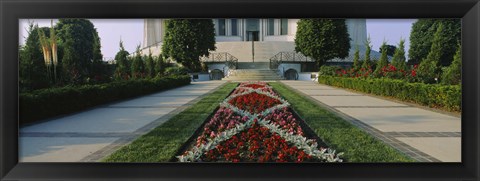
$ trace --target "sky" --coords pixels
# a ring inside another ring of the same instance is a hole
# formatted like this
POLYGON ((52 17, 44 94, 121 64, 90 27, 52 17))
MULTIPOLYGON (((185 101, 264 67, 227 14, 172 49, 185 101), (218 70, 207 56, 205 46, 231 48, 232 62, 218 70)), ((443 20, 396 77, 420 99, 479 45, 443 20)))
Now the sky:
MULTIPOLYGON (((143 37, 144 19, 90 19, 97 30, 101 39, 101 49, 102 53, 107 59, 115 56, 119 49, 119 44, 120 38, 124 43, 125 49, 129 52, 134 52, 137 46, 138 45, 142 45, 143 41, 143 37)), ((412 24, 417 20, 413 19, 367 19, 367 36, 370 36, 372 44, 372 50, 378 51, 383 41, 387 41, 387 44, 397 46, 401 37, 405 39, 405 50, 408 58, 408 51, 410 43, 409 38, 412 24)), ((41 27, 44 26, 50 27, 51 21, 50 19, 21 19, 19 25, 19 41, 22 46, 25 41, 25 37, 29 35, 27 32, 29 21, 33 21, 41 27)))

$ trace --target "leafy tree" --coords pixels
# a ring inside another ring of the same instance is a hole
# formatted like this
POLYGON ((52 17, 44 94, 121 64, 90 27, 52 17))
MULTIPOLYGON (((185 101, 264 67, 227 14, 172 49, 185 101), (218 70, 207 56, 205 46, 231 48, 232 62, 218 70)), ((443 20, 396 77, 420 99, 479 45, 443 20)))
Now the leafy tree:
POLYGON ((103 60, 103 56, 101 51, 101 47, 100 38, 97 33, 93 35, 94 39, 93 44, 93 48, 92 52, 93 50, 92 59, 94 61, 103 60))
MULTIPOLYGON (((374 72, 374 75, 379 76, 380 76, 381 72, 382 72, 382 68, 386 67, 388 64, 388 62, 387 51, 383 51, 381 54, 380 60, 378 62, 376 66, 376 68, 374 72)), ((387 47, 387 45, 385 41, 384 41, 381 46, 381 49, 386 49, 387 47)))
POLYGON ((359 55, 359 50, 358 46, 359 45, 355 46, 355 50, 353 62, 353 68, 356 72, 357 71, 361 68, 361 63, 359 55))
POLYGON ((117 80, 124 79, 128 79, 130 76, 130 66, 127 57, 130 54, 125 49, 121 40, 119 44, 120 48, 120 49, 115 56, 116 67, 115 72, 115 77, 117 80))
POLYGON ((458 47, 452 63, 443 73, 442 78, 442 82, 443 84, 452 85, 460 84, 461 82, 461 75, 462 57, 461 47, 459 44, 458 47))
POLYGON ((94 38, 99 36, 94 26, 89 20, 83 19, 60 19, 56 26, 57 34, 59 41, 59 45, 64 48, 64 53, 61 59, 64 73, 65 79, 70 81, 70 83, 77 83, 82 81, 89 76, 92 62, 101 55, 94 49, 98 48, 100 48, 99 42, 94 38))
POLYGON ((44 88, 49 86, 46 69, 45 63, 43 59, 43 55, 41 51, 39 37, 39 33, 38 32, 40 28, 32 23, 29 23, 28 36, 26 40, 24 47, 20 47, 19 54, 19 80, 20 90, 23 91, 44 88))
POLYGON ((143 78, 145 74, 145 68, 144 64, 143 59, 140 52, 140 45, 137 46, 136 54, 133 58, 132 60, 131 70, 131 74, 133 78, 143 78))
POLYGON ((152 55, 152 53, 149 49, 149 53, 148 55, 145 59, 145 70, 147 77, 152 78, 150 77, 155 77, 155 64, 154 59, 152 55))
POLYGON ((445 35, 442 39, 444 39, 445 44, 443 45, 445 48, 440 57, 440 64, 443 66, 448 66, 452 62, 455 52, 457 44, 461 41, 461 23, 460 19, 420 19, 413 24, 410 36, 410 42, 409 57, 408 64, 419 64, 421 60, 425 59, 430 51, 432 44, 435 32, 437 31, 439 24, 443 24, 445 35))
POLYGON ((371 49, 371 42, 370 37, 368 37, 366 42, 365 43, 366 50, 365 52, 365 56, 363 61, 362 68, 367 69, 367 70, 371 68, 372 68, 372 66, 373 62, 372 62, 370 57, 371 49))
POLYGON ((202 56, 208 56, 210 51, 215 50, 215 31, 213 21, 210 19, 170 19, 172 20, 166 20, 165 26, 166 25, 164 41, 162 48, 162 52, 165 57, 169 57, 191 70, 196 71, 201 69, 201 64, 199 58, 202 56))
POLYGON ((328 60, 335 58, 345 58, 348 56, 350 48, 350 40, 345 21, 345 19, 300 19, 297 24, 297 31, 295 37, 295 51, 299 52, 316 60, 318 67, 321 67, 328 60))
POLYGON ((395 49, 395 52, 392 58, 392 65, 399 69, 400 70, 407 70, 406 61, 404 46, 405 40, 403 39, 401 39, 398 45, 398 48, 395 49))
POLYGON ((101 47, 100 38, 98 35, 94 35, 93 54, 93 59, 92 66, 90 74, 91 74, 90 77, 94 79, 96 81, 105 81, 109 74, 108 68, 106 62, 103 61, 103 56, 101 52, 101 47))
MULTIPOLYGON (((71 83, 76 84, 81 82, 82 76, 86 74, 86 69, 84 69, 82 64, 81 62, 76 55, 77 53, 75 47, 75 41, 73 38, 69 38, 65 40, 64 40, 62 44, 64 52, 62 59, 62 66, 64 75, 63 76, 64 81, 71 83)), ((67 32, 72 33, 70 28, 67 32)))
POLYGON ((434 36, 430 50, 429 54, 427 56, 424 60, 422 60, 418 67, 418 76, 422 82, 427 83, 433 83, 438 81, 440 70, 439 63, 440 65, 440 59, 444 50, 444 41, 443 36, 445 36, 445 31, 443 30, 443 26, 444 25, 440 24, 435 33, 434 36))
POLYGON ((379 52, 381 53, 385 50, 383 49, 386 49, 388 57, 389 56, 393 56, 396 49, 397 48, 393 45, 386 45, 386 48, 382 48, 382 47, 379 48, 379 52))

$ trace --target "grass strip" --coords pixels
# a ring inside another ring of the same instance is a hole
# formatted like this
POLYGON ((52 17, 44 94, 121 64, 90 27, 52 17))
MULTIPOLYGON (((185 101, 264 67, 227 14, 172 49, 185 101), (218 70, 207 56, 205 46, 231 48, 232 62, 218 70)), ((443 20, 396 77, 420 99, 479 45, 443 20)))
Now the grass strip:
POLYGON ((218 107, 219 103, 225 99, 238 84, 236 83, 228 83, 211 94, 207 95, 198 102, 173 117, 166 122, 144 135, 135 140, 130 144, 123 147, 118 150, 101 161, 108 162, 166 162, 170 160, 181 146, 185 143, 213 111, 218 107))
POLYGON ((343 152, 345 153, 343 157, 349 162, 415 162, 411 158, 388 145, 377 139, 334 114, 323 108, 312 100, 295 92, 295 91, 281 83, 277 82, 271 82, 270 84, 274 89, 278 93, 291 104, 291 106, 316 134, 327 144, 338 152, 343 152))

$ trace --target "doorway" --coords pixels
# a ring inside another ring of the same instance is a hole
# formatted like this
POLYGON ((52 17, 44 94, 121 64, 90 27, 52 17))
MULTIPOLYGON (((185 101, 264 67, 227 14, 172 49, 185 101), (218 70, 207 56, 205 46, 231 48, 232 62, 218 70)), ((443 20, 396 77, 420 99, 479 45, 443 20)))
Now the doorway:
POLYGON ((247 36, 246 37, 246 41, 259 41, 259 37, 260 23, 260 19, 246 19, 246 25, 245 32, 247 36))

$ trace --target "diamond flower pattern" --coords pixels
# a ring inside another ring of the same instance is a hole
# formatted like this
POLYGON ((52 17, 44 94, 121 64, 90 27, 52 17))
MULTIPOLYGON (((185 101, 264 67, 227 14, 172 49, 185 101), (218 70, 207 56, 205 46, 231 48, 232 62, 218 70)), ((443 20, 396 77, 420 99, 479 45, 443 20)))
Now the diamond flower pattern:
POLYGON ((314 140, 305 138, 302 129, 293 115, 288 109, 289 103, 278 96, 271 87, 264 82, 244 82, 239 85, 230 96, 225 99, 220 105, 220 107, 213 117, 207 122, 203 128, 203 132, 198 137, 194 146, 183 154, 177 157, 180 162, 290 162, 302 162, 306 161, 325 162, 341 162, 340 157, 343 153, 335 154, 335 150, 319 147, 314 140))

